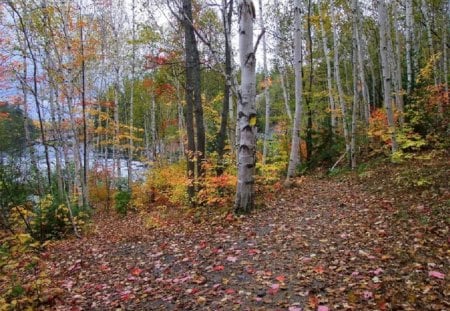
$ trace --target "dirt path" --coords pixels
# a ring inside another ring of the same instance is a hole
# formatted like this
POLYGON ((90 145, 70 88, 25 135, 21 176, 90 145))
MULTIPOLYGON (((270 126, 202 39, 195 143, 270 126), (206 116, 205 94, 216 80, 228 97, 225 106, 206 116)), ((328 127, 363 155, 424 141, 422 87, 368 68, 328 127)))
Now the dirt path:
POLYGON ((398 199, 387 197, 380 198, 363 190, 362 185, 346 180, 307 177, 298 181, 296 187, 285 191, 265 208, 251 215, 237 219, 215 219, 210 223, 194 224, 190 218, 160 229, 147 230, 136 215, 120 220, 115 218, 99 220, 93 234, 81 240, 64 241, 55 245, 47 252, 48 272, 55 285, 64 289, 64 293, 53 308, 59 310, 326 310, 444 310, 450 308, 450 289, 448 283, 449 254, 448 249, 448 227, 402 218, 398 208, 398 199))

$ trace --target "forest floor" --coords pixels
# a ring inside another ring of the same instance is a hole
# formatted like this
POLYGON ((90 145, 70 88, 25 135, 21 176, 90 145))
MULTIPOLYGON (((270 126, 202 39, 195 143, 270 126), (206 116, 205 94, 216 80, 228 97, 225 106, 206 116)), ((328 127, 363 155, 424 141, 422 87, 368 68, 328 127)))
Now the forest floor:
POLYGON ((450 264, 449 206, 450 198, 448 153, 421 155, 402 164, 393 164, 383 160, 361 168, 356 172, 342 172, 331 177, 319 172, 296 180, 293 187, 279 191, 276 197, 250 215, 239 217, 212 214, 204 217, 163 215, 158 224, 149 226, 147 219, 138 213, 122 217, 102 213, 97 215, 90 233, 81 239, 70 239, 53 243, 40 255, 44 259, 46 272, 57 294, 46 308, 57 310, 341 310, 450 310, 449 268, 450 264))

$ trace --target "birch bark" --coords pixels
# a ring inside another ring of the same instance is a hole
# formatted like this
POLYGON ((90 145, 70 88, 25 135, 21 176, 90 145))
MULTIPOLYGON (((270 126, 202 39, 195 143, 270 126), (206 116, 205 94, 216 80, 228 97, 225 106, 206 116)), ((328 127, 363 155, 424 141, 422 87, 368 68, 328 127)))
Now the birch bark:
POLYGON ((390 57, 388 43, 390 39, 390 33, 388 30, 388 26, 386 5, 384 0, 377 0, 378 8, 378 12, 380 39, 380 52, 382 69, 382 73, 384 90, 384 104, 386 108, 389 131, 391 136, 392 153, 396 152, 398 148, 396 138, 396 134, 394 117, 394 113, 392 105, 391 94, 391 72, 389 62, 390 57))
POLYGON ((253 22, 255 15, 254 6, 251 0, 239 0, 238 4, 239 20, 239 41, 241 76, 241 87, 238 108, 239 141, 238 156, 238 179, 235 205, 235 209, 237 213, 246 212, 252 209, 254 201, 254 192, 253 188, 254 182, 255 159, 256 147, 256 119, 255 98, 256 92, 255 69, 256 62, 253 44, 253 22))
POLYGON ((301 0, 296 0, 294 3, 294 62, 295 84, 295 107, 294 120, 292 134, 292 140, 287 175, 286 182, 289 182, 290 178, 295 176, 297 166, 301 163, 299 151, 300 147, 300 133, 301 127, 303 86, 302 79, 302 40, 303 34, 302 34, 301 11, 301 0))

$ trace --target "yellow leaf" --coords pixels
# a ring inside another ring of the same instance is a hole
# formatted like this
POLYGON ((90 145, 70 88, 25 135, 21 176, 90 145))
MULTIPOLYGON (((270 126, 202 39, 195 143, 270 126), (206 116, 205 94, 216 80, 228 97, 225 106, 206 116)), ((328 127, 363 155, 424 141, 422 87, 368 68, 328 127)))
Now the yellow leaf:
POLYGON ((255 126, 256 124, 256 116, 251 116, 249 120, 249 125, 251 126, 255 126))

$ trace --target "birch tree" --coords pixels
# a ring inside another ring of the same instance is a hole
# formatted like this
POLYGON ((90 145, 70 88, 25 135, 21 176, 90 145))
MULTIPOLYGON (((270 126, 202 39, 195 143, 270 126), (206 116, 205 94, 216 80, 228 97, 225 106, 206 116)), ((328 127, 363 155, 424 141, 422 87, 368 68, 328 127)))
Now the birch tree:
POLYGON ((250 211, 253 207, 254 201, 254 176, 256 157, 256 111, 255 106, 256 84, 255 71, 256 61, 253 43, 253 22, 255 18, 255 9, 252 0, 239 0, 238 4, 239 24, 239 53, 241 72, 241 86, 238 105, 238 126, 239 130, 238 161, 238 178, 235 205, 235 209, 238 213, 250 211))
POLYGON ((334 61, 334 76, 336 81, 336 85, 338 90, 338 97, 342 115, 342 124, 346 149, 346 154, 350 157, 350 145, 348 125, 347 118, 347 109, 343 89, 340 73, 339 62, 340 62, 339 51, 339 44, 337 30, 337 26, 335 12, 335 1, 331 0, 330 8, 331 12, 332 25, 333 33, 333 39, 334 61))
POLYGON ((406 62, 407 84, 407 92, 408 96, 411 92, 413 83, 413 77, 412 54, 412 43, 414 31, 413 30, 413 0, 406 0, 406 8, 405 12, 406 22, 406 62))
POLYGON ((301 0, 296 0, 294 3, 294 62, 295 84, 295 110, 292 134, 292 140, 289 161, 286 182, 289 182, 290 178, 295 176, 297 166, 301 163, 299 151, 300 145, 300 136, 302 112, 303 80, 302 82, 302 40, 303 34, 302 34, 301 11, 301 0))
POLYGON ((392 153, 396 152, 398 148, 397 146, 395 125, 391 94, 391 73, 389 61, 390 57, 389 53, 388 40, 390 40, 390 35, 389 26, 387 18, 387 14, 386 5, 384 0, 377 0, 378 10, 378 17, 380 40, 380 51, 382 71, 383 83, 384 104, 386 109, 387 115, 388 125, 391 137, 392 153))

